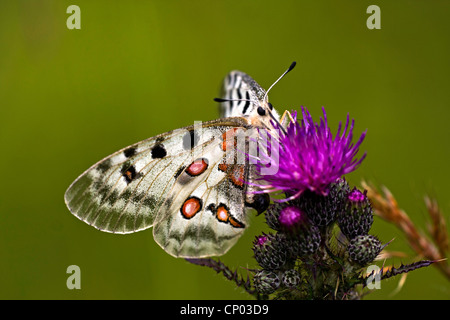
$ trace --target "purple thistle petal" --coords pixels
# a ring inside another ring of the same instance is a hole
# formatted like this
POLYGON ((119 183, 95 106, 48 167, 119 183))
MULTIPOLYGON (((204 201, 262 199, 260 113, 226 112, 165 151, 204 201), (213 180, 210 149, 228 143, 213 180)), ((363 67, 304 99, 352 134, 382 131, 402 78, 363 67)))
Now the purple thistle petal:
MULTIPOLYGON (((290 123, 286 130, 287 134, 281 134, 276 137, 268 131, 266 136, 262 134, 262 146, 265 152, 260 153, 260 161, 256 165, 259 172, 269 164, 276 165, 278 170, 275 174, 269 175, 260 174, 258 180, 263 180, 268 184, 260 185, 265 193, 277 191, 293 194, 289 199, 294 199, 306 190, 310 190, 320 194, 327 194, 329 184, 346 174, 355 170, 366 157, 366 153, 359 159, 355 158, 364 139, 367 131, 363 132, 354 146, 352 140, 355 121, 348 114, 344 129, 340 121, 337 132, 334 138, 329 127, 325 108, 322 107, 323 116, 318 123, 314 123, 310 112, 302 106, 301 111, 303 118, 298 122, 290 123), (279 139, 279 148, 272 145, 268 139, 279 139)), ((292 113, 296 117, 297 112, 293 111, 292 113)), ((279 129, 277 124, 274 129, 279 129)))

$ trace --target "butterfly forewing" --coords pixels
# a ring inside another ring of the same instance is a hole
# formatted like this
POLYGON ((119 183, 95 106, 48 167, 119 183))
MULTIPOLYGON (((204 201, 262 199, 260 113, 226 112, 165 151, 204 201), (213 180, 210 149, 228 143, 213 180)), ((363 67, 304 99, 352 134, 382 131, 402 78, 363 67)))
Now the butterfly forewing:
MULTIPOLYGON (((148 182, 145 177, 150 177, 157 172, 162 175, 165 167, 170 167, 172 157, 167 157, 167 147, 176 145, 176 141, 179 133, 173 132, 154 137, 121 150, 106 158, 93 166, 84 173, 70 186, 65 195, 66 204, 74 215, 91 225, 103 231, 122 233, 133 232, 147 228, 152 225, 158 204, 158 198, 163 195, 160 188, 162 181, 153 178, 148 182), (160 144, 164 139, 165 145, 160 144)), ((171 183, 169 178, 165 183, 171 183)))

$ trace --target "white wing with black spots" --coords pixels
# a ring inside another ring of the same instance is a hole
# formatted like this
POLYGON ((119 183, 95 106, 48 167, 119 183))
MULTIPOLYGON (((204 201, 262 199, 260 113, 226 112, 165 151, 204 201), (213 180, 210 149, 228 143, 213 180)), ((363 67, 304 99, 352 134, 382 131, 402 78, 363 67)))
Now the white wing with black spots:
MULTIPOLYGON (((195 256, 222 255, 231 245, 228 241, 217 247, 209 246, 194 250, 190 247, 192 243, 202 243, 208 234, 202 233, 196 235, 197 239, 193 240, 190 228, 193 224, 186 221, 181 212, 184 202, 192 195, 196 195, 205 204, 193 221, 202 220, 195 229, 202 228, 206 229, 211 221, 218 221, 206 208, 211 204, 216 204, 232 194, 237 205, 229 205, 230 211, 234 210, 233 216, 245 220, 243 200, 245 190, 230 185, 227 193, 224 186, 231 183, 226 173, 218 169, 220 163, 225 161, 226 153, 223 149, 223 136, 228 130, 249 127, 245 118, 228 118, 204 123, 198 128, 191 126, 166 133, 143 141, 121 150, 102 160, 90 168, 74 181, 65 193, 65 201, 71 212, 81 220, 103 231, 115 233, 129 233, 139 231, 155 225, 154 233, 156 241, 170 253, 175 256, 189 256, 195 251, 195 256), (184 240, 175 249, 163 242, 164 232, 171 234, 170 239, 175 239, 177 234, 184 233, 184 240), (204 170, 201 164, 197 165, 199 159, 209 164, 204 170)), ((226 230, 237 228, 230 224, 224 224, 216 228, 212 225, 212 230, 216 229, 218 239, 228 234, 226 230)), ((242 231, 237 232, 232 231, 233 237, 237 237, 242 231)))

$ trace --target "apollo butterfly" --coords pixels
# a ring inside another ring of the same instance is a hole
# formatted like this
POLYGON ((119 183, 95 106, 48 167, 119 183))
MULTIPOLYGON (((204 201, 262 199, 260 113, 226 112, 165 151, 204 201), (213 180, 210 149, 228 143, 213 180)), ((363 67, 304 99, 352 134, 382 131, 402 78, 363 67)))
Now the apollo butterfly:
MULTIPOLYGON (((248 225, 246 208, 255 208, 259 213, 266 209, 270 201, 268 195, 252 192, 253 186, 248 182, 255 178, 255 168, 239 150, 238 141, 246 141, 242 148, 246 148, 250 140, 258 140, 260 129, 274 131, 274 123, 281 123, 286 128, 286 116, 281 118, 268 100, 267 94, 273 85, 266 91, 249 76, 241 71, 231 71, 224 80, 222 98, 214 99, 220 103, 221 119, 196 124, 164 133, 129 146, 114 153, 95 164, 78 177, 65 192, 65 201, 68 208, 76 217, 102 231, 121 234, 132 233, 152 227, 155 241, 168 253, 175 257, 194 258, 223 255, 233 246, 248 225), (243 140, 240 136, 248 137, 243 140)), ((295 66, 294 62, 274 84, 295 66)))

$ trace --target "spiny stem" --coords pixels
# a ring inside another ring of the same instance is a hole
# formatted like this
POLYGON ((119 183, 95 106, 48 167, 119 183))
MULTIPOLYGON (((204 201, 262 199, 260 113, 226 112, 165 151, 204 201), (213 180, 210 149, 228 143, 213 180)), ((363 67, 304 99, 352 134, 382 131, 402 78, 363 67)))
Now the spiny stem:
POLYGON ((403 273, 407 273, 414 270, 421 268, 426 267, 432 264, 437 261, 424 260, 413 263, 405 265, 401 265, 401 266, 397 268, 393 267, 384 273, 382 272, 381 280, 383 280, 403 273))
POLYGON ((184 259, 190 263, 211 268, 218 273, 222 273, 228 280, 235 282, 238 287, 242 287, 250 294, 256 296, 256 290, 252 286, 248 274, 246 280, 238 274, 237 270, 234 272, 223 263, 219 260, 215 260, 210 258, 206 258, 190 259, 184 259))
MULTIPOLYGON (((392 267, 385 272, 384 273, 382 268, 380 272, 379 270, 380 280, 384 280, 400 274, 407 273, 420 268, 426 267, 438 261, 424 260, 405 265, 402 264, 401 266, 396 268, 392 267)), ((372 277, 376 276, 375 271, 375 270, 370 274, 365 277, 362 277, 360 283, 364 286, 366 286, 368 277, 372 277)))

